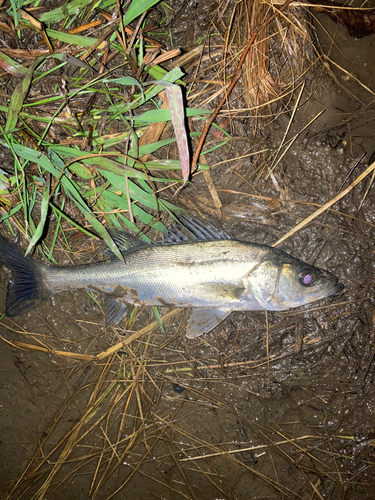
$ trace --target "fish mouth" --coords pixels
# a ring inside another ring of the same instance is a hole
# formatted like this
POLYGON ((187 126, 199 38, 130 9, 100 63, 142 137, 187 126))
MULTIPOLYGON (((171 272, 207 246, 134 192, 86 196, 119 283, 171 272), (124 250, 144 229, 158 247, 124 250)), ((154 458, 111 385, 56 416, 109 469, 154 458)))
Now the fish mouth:
POLYGON ((323 276, 327 281, 326 297, 336 294, 341 291, 346 287, 341 283, 340 283, 338 278, 334 275, 327 271, 323 271, 323 276))
POLYGON ((343 284, 337 281, 336 280, 335 286, 334 284, 330 291, 330 295, 336 294, 337 293, 343 290, 346 287, 343 284))

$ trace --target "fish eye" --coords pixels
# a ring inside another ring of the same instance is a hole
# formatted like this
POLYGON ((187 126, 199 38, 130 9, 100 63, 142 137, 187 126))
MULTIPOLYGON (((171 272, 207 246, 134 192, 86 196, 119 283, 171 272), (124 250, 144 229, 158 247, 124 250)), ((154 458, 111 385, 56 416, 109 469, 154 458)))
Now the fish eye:
POLYGON ((301 284, 307 287, 310 286, 314 285, 315 281, 316 281, 316 277, 314 273, 310 271, 301 271, 299 275, 299 280, 301 284))

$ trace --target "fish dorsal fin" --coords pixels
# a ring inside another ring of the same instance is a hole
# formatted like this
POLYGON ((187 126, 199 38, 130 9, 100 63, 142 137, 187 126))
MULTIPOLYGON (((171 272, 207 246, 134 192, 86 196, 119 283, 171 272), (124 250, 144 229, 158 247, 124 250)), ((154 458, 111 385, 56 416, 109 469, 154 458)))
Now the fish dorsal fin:
MULTIPOLYGON (((141 248, 146 247, 150 244, 136 236, 134 236, 126 231, 120 229, 114 228, 110 228, 108 231, 113 240, 122 254, 141 248)), ((114 259, 115 255, 109 248, 105 248, 101 253, 107 258, 114 259)))
POLYGON ((209 222, 202 222, 193 216, 186 216, 181 214, 178 216, 179 222, 171 227, 166 235, 160 243, 177 243, 191 241, 214 240, 233 240, 233 236, 228 233, 221 228, 216 226, 209 222))
MULTIPOLYGON (((208 221, 204 223, 193 216, 186 216, 181 214, 178 216, 179 222, 173 225, 169 228, 168 232, 161 241, 154 244, 173 243, 177 243, 193 241, 216 240, 234 240, 233 236, 222 228, 213 224, 208 221)), ((111 228, 107 230, 122 254, 152 245, 154 243, 149 243, 121 229, 111 228)), ((115 257, 112 251, 108 248, 101 252, 106 257, 111 259, 115 257)))
POLYGON ((230 314, 231 310, 226 310, 210 308, 197 308, 192 310, 193 311, 188 321, 187 327, 186 338, 195 338, 199 336, 212 330, 219 324, 230 314))

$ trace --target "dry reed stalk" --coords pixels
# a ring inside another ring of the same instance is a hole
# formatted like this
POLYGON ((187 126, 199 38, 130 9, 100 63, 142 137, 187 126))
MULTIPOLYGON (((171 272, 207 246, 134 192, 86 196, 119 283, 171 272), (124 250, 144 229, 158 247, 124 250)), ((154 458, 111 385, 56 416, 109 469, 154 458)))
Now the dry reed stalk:
POLYGON ((311 222, 313 220, 328 209, 345 196, 366 177, 375 170, 375 161, 360 175, 358 176, 356 180, 351 183, 347 188, 338 194, 323 206, 300 223, 287 233, 281 238, 271 246, 276 247, 288 238, 311 222))
POLYGON ((306 70, 314 63, 314 53, 315 49, 308 22, 301 7, 292 6, 281 12, 277 6, 273 3, 262 0, 248 0, 237 3, 237 24, 228 27, 228 31, 234 31, 232 37, 239 48, 244 47, 254 31, 272 12, 279 12, 279 16, 261 30, 258 30, 254 43, 246 59, 244 75, 245 95, 249 104, 256 109, 252 112, 257 115, 257 107, 274 99, 279 99, 282 93, 294 87, 303 80, 306 75, 306 70))
POLYGON ((228 88, 224 90, 224 95, 206 123, 203 130, 191 164, 191 172, 195 169, 206 138, 209 130, 213 122, 216 118, 219 112, 227 100, 230 94, 240 78, 242 73, 242 69, 246 58, 249 54, 255 42, 257 36, 284 11, 288 8, 292 0, 286 0, 284 4, 271 15, 270 15, 259 25, 253 31, 242 53, 228 88))

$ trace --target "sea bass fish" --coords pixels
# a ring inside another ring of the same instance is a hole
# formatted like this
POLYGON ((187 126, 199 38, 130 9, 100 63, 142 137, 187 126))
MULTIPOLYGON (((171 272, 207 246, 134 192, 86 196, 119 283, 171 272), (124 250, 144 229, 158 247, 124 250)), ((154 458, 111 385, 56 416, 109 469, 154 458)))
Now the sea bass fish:
POLYGON ((327 297, 341 291, 344 287, 333 274, 302 262, 282 251, 266 245, 236 240, 229 234, 209 223, 205 225, 193 217, 180 216, 180 223, 172 227, 162 241, 150 244, 123 231, 109 230, 112 237, 122 254, 123 262, 107 251, 108 260, 85 265, 69 266, 53 266, 45 264, 29 256, 24 257, 20 251, 6 239, 0 236, 0 261, 8 267, 12 274, 6 301, 6 314, 11 317, 16 316, 41 300, 65 290, 83 290, 98 291, 104 294, 104 302, 108 323, 119 323, 126 315, 126 304, 153 306, 193 307, 187 326, 187 338, 193 338, 210 331, 220 323, 233 311, 261 310, 280 311, 299 306, 327 297))

